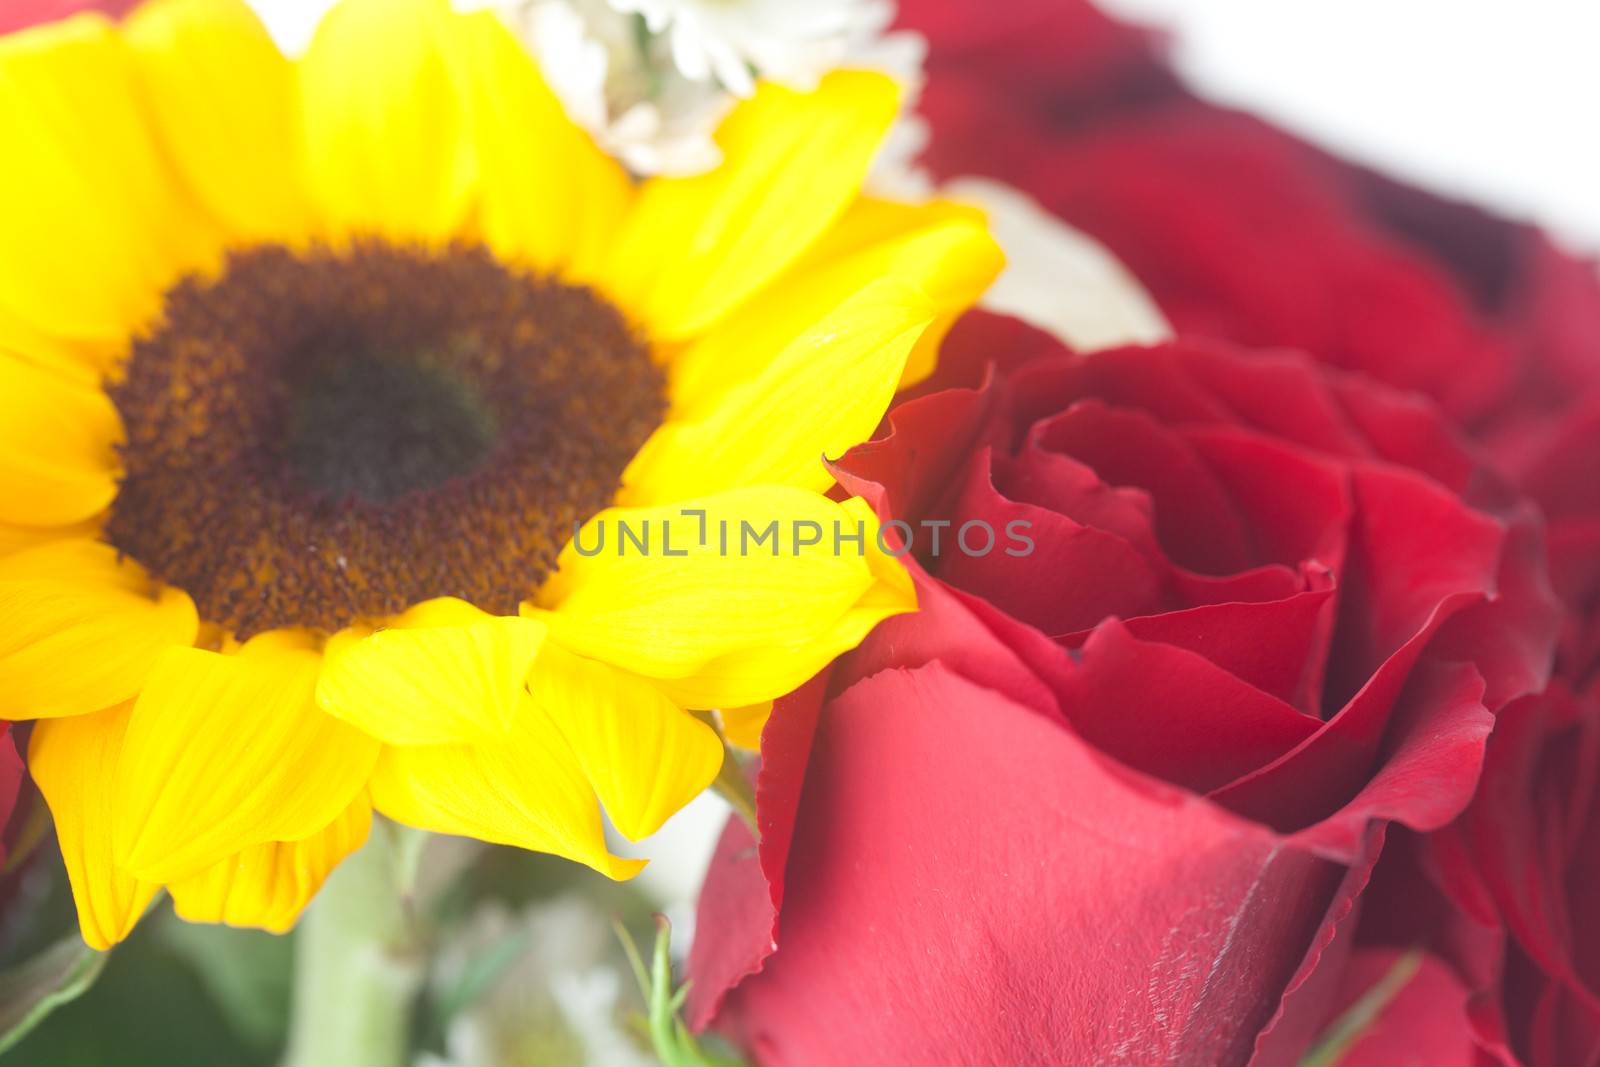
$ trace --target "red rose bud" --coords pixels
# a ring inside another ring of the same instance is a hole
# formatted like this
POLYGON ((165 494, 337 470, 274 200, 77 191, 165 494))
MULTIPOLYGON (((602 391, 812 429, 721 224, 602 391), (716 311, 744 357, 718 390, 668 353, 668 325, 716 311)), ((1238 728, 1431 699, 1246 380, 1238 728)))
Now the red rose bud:
POLYGON ((888 435, 846 454, 834 473, 887 522, 1028 523, 1034 552, 924 555, 913 568, 921 612, 883 623, 862 647, 773 712, 757 784, 761 845, 730 825, 707 879, 691 961, 691 1018, 739 1038, 760 1064, 1101 1062, 1294 1065, 1340 1010, 1360 901, 1391 824, 1425 832, 1447 826, 1469 805, 1496 710, 1546 686, 1559 613, 1546 579, 1537 513, 1508 492, 1426 401, 1319 365, 1303 355, 1195 341, 1076 357, 1012 322, 972 315, 953 332, 939 377, 892 413, 888 435))

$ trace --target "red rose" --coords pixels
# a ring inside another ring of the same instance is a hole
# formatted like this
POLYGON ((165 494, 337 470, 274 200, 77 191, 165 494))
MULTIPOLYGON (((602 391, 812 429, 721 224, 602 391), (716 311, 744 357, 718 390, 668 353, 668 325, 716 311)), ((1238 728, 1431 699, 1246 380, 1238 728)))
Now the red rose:
POLYGON ((1469 809, 1452 827, 1431 836, 1425 844, 1427 867, 1461 913, 1457 925, 1478 926, 1496 936, 1474 939, 1478 950, 1462 953, 1464 971, 1478 994, 1477 1022, 1486 1042, 1503 1041, 1527 1067, 1594 1067, 1600 1063, 1600 913, 1594 906, 1595 881, 1600 875, 1600 686, 1578 694, 1559 682, 1543 695, 1513 702, 1502 712, 1489 745, 1479 792, 1469 809))
MULTIPOLYGON (((1567 766, 1593 743, 1600 671, 1600 287, 1595 263, 1566 252, 1539 230, 1442 198, 1345 162, 1265 123, 1197 100, 1175 80, 1150 36, 1111 23, 1083 2, 1052 4, 1056 54, 1078 56, 1069 73, 1034 63, 1018 78, 1003 58, 1021 39, 1003 26, 974 44, 965 37, 982 16, 945 0, 905 0, 902 17, 931 37, 930 84, 924 106, 934 123, 928 162, 941 175, 980 173, 1018 184, 1070 222, 1101 239, 1135 271, 1179 329, 1252 343, 1303 345, 1318 358, 1432 395, 1483 448, 1490 463, 1545 513, 1553 585, 1568 608, 1553 688, 1506 708, 1490 747, 1482 791, 1459 822, 1426 840, 1395 831, 1366 896, 1356 958, 1341 984, 1347 1001, 1371 985, 1404 947, 1425 942, 1431 950, 1415 980, 1344 1062, 1364 1067, 1396 1062, 1582 1065, 1600 1062, 1595 1010, 1600 941, 1588 931, 1600 921, 1591 903, 1594 801, 1587 778, 1567 766), (1073 27, 1094 30, 1062 43, 1073 27)), ((1028 54, 1053 47, 1036 24, 1028 54)))
POLYGON ((1209 334, 1252 345, 1288 345, 1403 388, 1425 390, 1469 429, 1491 440, 1565 407, 1600 384, 1600 279, 1594 263, 1563 252, 1542 232, 1412 188, 1349 164, 1257 119, 1196 100, 1173 76, 1148 35, 1112 22, 1079 0, 1023 5, 1035 18, 992 21, 982 6, 938 0, 905 0, 901 21, 930 37, 929 86, 922 105, 934 133, 926 162, 942 177, 979 173, 1020 187, 1062 218, 1104 242, 1145 284, 1179 332, 1209 334), (1059 63, 1023 63, 1023 78, 1009 56, 1054 53, 1059 63))
MULTIPOLYGON (((1134 99, 1181 91, 1179 84, 1160 59, 1160 37, 1148 31, 1113 20, 1082 0, 1012 0, 1006 4, 982 5, 966 0, 900 0, 900 27, 920 33, 930 45, 925 67, 930 90, 953 107, 987 97, 979 106, 992 111, 1016 111, 1018 102, 1061 112, 1083 105, 1101 106, 1109 99, 1134 99)), ((937 115, 942 107, 936 103, 931 112, 937 115)))
MULTIPOLYGON (((1516 700, 1500 711, 1487 747, 1480 787, 1468 810, 1448 827, 1422 837, 1403 833, 1392 840, 1374 874, 1358 933, 1358 954, 1391 957, 1403 948, 1424 946, 1431 964, 1448 969, 1450 979, 1431 982, 1427 993, 1412 997, 1409 1013, 1396 1004, 1380 1022, 1396 1041, 1421 1039, 1430 1019, 1451 1019, 1455 1044, 1468 1039, 1483 1057, 1475 1061, 1437 1060, 1519 1067, 1595 1067, 1600 1064, 1600 917, 1592 903, 1600 862, 1600 686, 1579 693, 1558 680, 1545 693, 1516 700)), ((1391 1061, 1376 1055, 1350 1058, 1348 1067, 1386 1067, 1391 1061)), ((1372 981, 1371 973, 1346 979, 1372 981)))
POLYGON ((884 523, 948 520, 942 554, 916 539, 920 613, 884 623, 861 648, 776 710, 764 736, 758 792, 761 846, 731 825, 707 879, 691 963, 691 1020, 736 1034, 763 1064, 1129 1062, 1294 1064, 1327 1019, 1351 943, 1355 911, 1391 821, 1423 832, 1447 825, 1469 803, 1495 709, 1546 684, 1557 613, 1544 576, 1538 520, 1506 494, 1426 403, 1320 367, 1300 355, 1193 341, 1074 357, 1014 323, 971 316, 952 333, 938 380, 894 411, 890 435, 852 451, 835 468, 842 485, 873 503, 884 523), (1008 531, 1018 521, 1035 548, 1028 555, 960 551, 961 529, 1008 531))
MULTIPOLYGON (((1518 409, 1527 416, 1520 427, 1508 427, 1497 439, 1496 455, 1520 486, 1541 505, 1549 524, 1550 565, 1555 586, 1570 610, 1561 650, 1559 673, 1575 690, 1582 690, 1600 680, 1600 390, 1599 386, 1568 400, 1565 409, 1541 416, 1531 404, 1518 409)), ((1592 355, 1600 365, 1599 345, 1592 355)))

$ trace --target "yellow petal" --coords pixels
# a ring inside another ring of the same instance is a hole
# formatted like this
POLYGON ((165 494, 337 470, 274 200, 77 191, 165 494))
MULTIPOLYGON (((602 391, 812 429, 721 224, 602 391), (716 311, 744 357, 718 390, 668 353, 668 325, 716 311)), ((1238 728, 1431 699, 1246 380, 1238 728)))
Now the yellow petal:
POLYGON ((293 70, 244 0, 152 0, 136 8, 123 28, 166 148, 200 202, 238 238, 289 241, 306 231, 309 211, 299 183, 297 101, 293 70))
POLYGON ((1003 267, 1004 258, 978 210, 941 201, 914 206, 864 197, 764 294, 752 300, 672 358, 670 377, 674 416, 693 419, 712 409, 732 388, 755 377, 787 345, 873 281, 893 277, 925 292, 936 316, 935 325, 923 334, 911 356, 903 382, 931 370, 939 339, 954 319, 973 305, 1003 267))
POLYGON ((85 339, 64 337, 48 333, 0 303, 0 350, 28 363, 56 373, 90 388, 99 388, 109 368, 127 351, 127 337, 122 334, 110 334, 97 338, 85 339))
POLYGON ((915 608, 915 597, 904 569, 877 549, 877 524, 862 501, 834 502, 817 493, 783 487, 761 487, 733 491, 671 507, 610 509, 593 519, 563 553, 560 568, 541 593, 541 607, 525 606, 524 611, 548 624, 550 639, 575 652, 652 680, 682 707, 735 707, 767 701, 790 691, 840 653, 857 644, 877 620, 915 608), (642 554, 636 546, 641 533, 650 538, 650 554, 642 554))
POLYGON ((115 408, 100 389, 65 378, 0 352, 0 522, 36 526, 61 526, 84 520, 105 509, 116 495, 118 470, 114 447, 120 436, 120 424, 115 408))
POLYGON ((837 71, 824 78, 816 90, 805 94, 767 82, 731 113, 716 135, 725 162, 711 173, 688 178, 656 178, 641 189, 601 285, 628 308, 656 340, 679 341, 700 333, 792 264, 841 215, 858 192, 876 150, 898 109, 899 92, 889 78, 863 72, 837 71))
POLYGON ((0 38, 0 142, 7 146, 0 170, 0 295, 0 307, 44 334, 90 342, 120 341, 158 311, 162 292, 178 274, 214 262, 218 249, 212 224, 189 208, 142 109, 127 50, 107 20, 82 15, 0 38))
POLYGON ((287 933, 333 869, 365 842, 372 822, 372 807, 364 791, 332 823, 307 839, 291 842, 272 842, 250 847, 197 874, 175 881, 168 887, 177 914, 188 921, 216 923, 287 933))
POLYGON ((335 636, 329 643, 317 691, 318 706, 387 743, 406 745, 492 740, 507 733, 523 700, 524 682, 545 635, 543 625, 532 619, 491 616, 460 600, 444 598, 419 604, 394 620, 392 627, 366 635, 350 630, 335 636))
MULTIPOLYGON (((802 279, 816 278, 821 286, 859 286, 876 277, 897 277, 914 282, 928 295, 937 313, 933 324, 923 333, 907 362, 901 383, 902 388, 926 378, 936 367, 939 345, 953 323, 979 300, 1005 268, 1005 254, 989 230, 984 213, 967 205, 939 201, 917 205, 862 198, 792 273, 798 290, 807 284, 802 279)), ((779 282, 785 291, 790 291, 787 282, 779 282)))
POLYGON ((719 713, 724 737, 732 744, 751 751, 759 751, 762 735, 773 708, 772 702, 767 702, 745 707, 724 709, 719 713))
POLYGON ((0 523, 0 557, 58 541, 94 539, 98 535, 99 523, 92 519, 81 523, 63 527, 31 527, 0 523))
POLYGON ((128 935, 160 887, 152 882, 141 881, 114 862, 112 832, 116 808, 113 787, 132 704, 125 704, 91 715, 40 722, 34 728, 29 746, 28 767, 51 812, 86 944, 97 950, 106 950, 128 935))
POLYGON ((391 819, 414 827, 559 855, 577 861, 617 880, 632 876, 643 863, 613 857, 606 848, 599 806, 574 753, 555 723, 530 700, 518 715, 512 736, 494 745, 385 746, 372 779, 372 795, 375 808, 391 819))
POLYGON ((46 718, 86 714, 132 699, 138 692, 161 651, 194 643, 199 623, 191 598, 177 589, 158 585, 132 560, 120 560, 112 547, 86 538, 47 542, 0 558, 0 717, 13 719, 46 718))
POLYGON ((119 802, 116 840, 118 861, 142 877, 165 882, 191 875, 253 845, 307 838, 326 827, 347 808, 368 780, 379 750, 376 740, 315 708, 312 697, 321 656, 275 633, 249 641, 235 656, 194 649, 170 650, 158 658, 133 711, 117 786, 119 802))
POLYGON ((709 786, 721 768, 723 749, 715 731, 672 703, 647 682, 606 665, 574 655, 547 644, 528 681, 534 702, 560 727, 615 826, 627 838, 637 841, 655 832, 672 815, 709 786))
POLYGON ((632 193, 631 181, 619 164, 604 153, 568 117, 565 109, 543 80, 527 50, 492 12, 480 11, 464 18, 461 36, 461 77, 470 95, 476 144, 480 159, 483 203, 480 223, 486 243, 503 258, 583 282, 592 278, 601 255, 608 251, 632 193))
POLYGON ((469 214, 477 171, 469 113, 457 80, 451 35, 459 30, 459 20, 442 0, 344 0, 326 14, 299 66, 308 189, 328 225, 339 235, 372 234, 402 241, 440 242, 458 234, 469 214))
POLYGON ((935 315, 929 301, 919 290, 890 278, 866 286, 783 348, 754 380, 728 389, 711 412, 693 422, 666 422, 644 445, 624 474, 624 501, 642 505, 665 503, 752 485, 789 485, 821 491, 834 482, 822 459, 838 456, 870 436, 886 412, 914 344, 935 315))
POLYGON ((672 699, 682 706, 705 709, 730 706, 742 701, 767 702, 800 687, 841 654, 859 645, 879 622, 888 617, 915 610, 915 594, 885 585, 866 595, 830 626, 809 640, 790 645, 753 645, 735 650, 704 664, 699 670, 681 679, 664 679, 655 683, 672 699))

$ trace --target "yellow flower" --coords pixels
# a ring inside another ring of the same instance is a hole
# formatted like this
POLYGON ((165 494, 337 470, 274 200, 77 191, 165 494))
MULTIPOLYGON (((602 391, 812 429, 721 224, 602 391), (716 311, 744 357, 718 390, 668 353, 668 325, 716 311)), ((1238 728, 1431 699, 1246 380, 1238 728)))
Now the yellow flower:
POLYGON ((88 15, 0 40, 0 47, 0 668, 0 717, 35 719, 29 764, 54 814, 86 941, 101 948, 122 939, 160 886, 187 918, 286 929, 379 812, 405 824, 560 854, 619 878, 637 869, 605 848, 600 809, 631 839, 647 835, 716 776, 721 742, 689 709, 757 707, 790 689, 913 600, 903 569, 880 554, 862 502, 835 502, 820 459, 871 436, 898 384, 926 372, 942 329, 989 283, 1000 261, 978 218, 953 205, 903 206, 863 198, 858 188, 898 102, 893 84, 868 73, 837 72, 808 94, 765 85, 720 130, 725 166, 698 178, 634 183, 568 122, 524 52, 490 14, 453 15, 441 0, 349 0, 330 13, 302 61, 284 59, 240 0, 153 0, 120 26, 88 15), (721 552, 715 530, 771 524, 830 532, 815 544, 721 552), (666 554, 587 548, 641 530, 672 542, 666 554))

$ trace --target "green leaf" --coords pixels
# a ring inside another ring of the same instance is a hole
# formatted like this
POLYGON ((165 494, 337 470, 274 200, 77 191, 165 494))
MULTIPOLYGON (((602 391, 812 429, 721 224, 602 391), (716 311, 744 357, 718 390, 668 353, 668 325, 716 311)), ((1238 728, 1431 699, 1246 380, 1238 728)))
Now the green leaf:
POLYGON ((1415 976, 1421 965, 1423 957, 1422 949, 1415 949, 1402 956, 1385 975, 1370 988, 1326 1030, 1322 1038, 1301 1063, 1299 1067, 1335 1067, 1355 1043, 1373 1024, 1394 999, 1415 976))
POLYGON ((19 1042, 55 1009, 77 998, 91 986, 104 967, 108 954, 89 949, 75 931, 19 966, 0 975, 0 1053, 4 1053, 19 1042))

